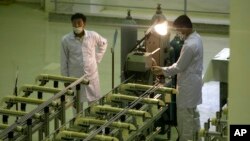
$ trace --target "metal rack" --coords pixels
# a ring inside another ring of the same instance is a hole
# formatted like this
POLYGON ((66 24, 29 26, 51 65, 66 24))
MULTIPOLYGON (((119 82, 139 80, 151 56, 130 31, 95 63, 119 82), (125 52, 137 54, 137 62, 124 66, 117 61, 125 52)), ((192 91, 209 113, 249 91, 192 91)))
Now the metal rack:
POLYGON ((155 126, 155 123, 168 108, 168 104, 171 103, 171 96, 177 93, 175 89, 163 87, 157 83, 154 85, 146 85, 130 83, 123 83, 112 90, 107 94, 84 110, 81 110, 81 103, 74 96, 79 96, 80 84, 88 85, 88 80, 86 80, 84 76, 78 79, 74 78, 44 74, 37 76, 36 80, 40 85, 25 85, 20 88, 20 92, 18 96, 8 96, 3 99, 5 103, 0 111, 0 112, 4 117, 3 123, 0 124, 0 140, 9 140, 32 141, 36 136, 34 135, 38 133, 37 140, 44 140, 48 141, 53 140, 67 140, 82 139, 86 141, 89 140, 108 140, 113 141, 117 140, 124 141, 140 140, 143 139, 151 141, 161 131, 160 127, 155 126), (73 103, 76 105, 77 115, 69 119, 67 114, 65 113, 66 109, 71 108, 73 103), (62 89, 58 89, 59 83, 72 83, 67 87, 62 89), (9 124, 9 116, 19 117, 15 123, 9 124), (10 109, 17 103, 22 109, 18 111, 10 109), (37 105, 37 107, 28 112, 27 108, 31 105, 37 105), (44 98, 44 94, 52 93, 53 95, 46 100, 44 98), (53 87, 49 87, 45 86, 51 81, 53 83, 53 87), (37 98, 32 97, 34 92, 37 92, 37 98), (71 89, 76 88, 76 95, 74 95, 74 91, 71 89))

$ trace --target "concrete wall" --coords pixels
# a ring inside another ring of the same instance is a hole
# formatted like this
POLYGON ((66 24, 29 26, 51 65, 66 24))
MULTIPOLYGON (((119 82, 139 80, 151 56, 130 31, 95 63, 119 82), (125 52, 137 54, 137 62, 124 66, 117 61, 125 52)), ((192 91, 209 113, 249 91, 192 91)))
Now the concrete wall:
MULTIPOLYGON (((162 8, 165 9, 169 9, 184 10, 184 1, 186 0, 75 0, 73 1, 77 4, 73 4, 73 6, 69 4, 59 4, 58 9, 61 11, 65 11, 65 7, 71 7, 67 9, 69 10, 71 8, 73 12, 77 12, 81 11, 86 12, 99 12, 100 10, 107 9, 114 9, 118 8, 125 7, 126 9, 135 7, 139 7, 138 11, 140 8, 153 9, 157 7, 157 4, 161 4, 162 8), (109 5, 111 6, 107 6, 85 5, 80 3, 95 4, 100 4, 109 5)), ((229 0, 191 0, 193 1, 187 0, 187 10, 190 11, 194 11, 213 12, 217 12, 228 13, 229 11, 229 0)), ((53 5, 54 4, 49 1, 51 0, 43 0, 47 3, 46 7, 52 7, 49 5, 53 5)), ((40 1, 38 0, 22 0, 25 1, 40 1)), ((44 8, 48 10, 52 10, 54 9, 48 8, 44 8)), ((72 2, 71 0, 64 0, 62 1, 67 1, 72 2)))
POLYGON ((60 0, 58 0, 58 2, 56 5, 55 3, 50 1, 51 0, 45 0, 45 11, 50 11, 48 12, 55 11, 61 13, 73 13, 77 12, 88 13, 95 13, 100 11, 105 7, 101 6, 95 4, 103 4, 103 1, 97 0, 74 0, 74 4, 72 1, 73 0, 64 0, 62 1, 67 3, 61 3, 60 0), (90 4, 94 3, 93 4, 93 5, 90 4))
POLYGON ((97 4, 103 4, 103 1, 97 0, 74 0, 76 1, 73 1, 77 3, 73 5, 73 10, 71 11, 76 12, 91 13, 95 13, 100 11, 105 7, 96 5, 97 4), (91 5, 92 4, 94 5, 91 5))
POLYGON ((231 5, 230 12, 231 15, 230 20, 231 23, 230 28, 230 42, 231 54, 229 68, 229 105, 228 103, 229 109, 229 124, 250 124, 250 114, 249 110, 250 104, 249 99, 250 101, 250 89, 249 84, 250 76, 249 72, 250 72, 249 50, 250 44, 249 45, 250 29, 250 19, 249 10, 250 0, 244 0, 238 1, 230 0, 230 7, 231 5))
MULTIPOLYGON (((158 3, 162 5, 162 8, 170 9, 174 9, 183 10, 184 8, 184 0, 104 0, 104 4, 111 5, 115 5, 137 7, 142 7, 151 8, 156 7, 156 6, 158 3)), ((195 11, 199 11, 218 12, 229 12, 229 0, 187 0, 187 10, 195 11)))
POLYGON ((39 3, 43 1, 44 0, 16 0, 14 1, 21 2, 26 2, 35 3, 39 3))

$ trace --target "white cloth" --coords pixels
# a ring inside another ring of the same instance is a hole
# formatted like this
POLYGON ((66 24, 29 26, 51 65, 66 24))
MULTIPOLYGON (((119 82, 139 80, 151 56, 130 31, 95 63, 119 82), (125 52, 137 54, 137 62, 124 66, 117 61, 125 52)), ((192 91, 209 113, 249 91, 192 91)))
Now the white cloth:
POLYGON ((187 140, 197 141, 201 140, 198 135, 198 131, 200 130, 200 121, 199 117, 200 117, 199 113, 196 108, 178 108, 177 113, 177 118, 179 137, 179 141, 189 141, 187 140))
POLYGON ((230 54, 230 49, 228 48, 224 48, 210 61, 206 71, 203 77, 203 82, 216 81, 218 81, 226 83, 228 82, 228 70, 230 54))
POLYGON ((192 32, 187 38, 184 43, 181 51, 180 56, 176 63, 175 63, 171 66, 167 67, 163 67, 165 76, 171 76, 177 74, 177 89, 179 93, 176 98, 177 107, 186 108, 193 108, 202 103, 202 87, 203 83, 202 81, 203 59, 203 46, 202 41, 200 35, 196 32, 192 32))
POLYGON ((62 45, 61 52, 61 73, 63 76, 76 77, 78 78, 85 74, 88 80, 90 80, 90 84, 88 85, 81 85, 81 102, 86 101, 86 97, 88 102, 94 101, 100 98, 101 97, 100 90, 99 78, 97 62, 98 64, 102 59, 107 47, 107 40, 101 36, 97 33, 93 31, 84 30, 85 34, 82 39, 76 38, 73 32, 70 33, 65 35, 62 39, 61 44, 62 45))

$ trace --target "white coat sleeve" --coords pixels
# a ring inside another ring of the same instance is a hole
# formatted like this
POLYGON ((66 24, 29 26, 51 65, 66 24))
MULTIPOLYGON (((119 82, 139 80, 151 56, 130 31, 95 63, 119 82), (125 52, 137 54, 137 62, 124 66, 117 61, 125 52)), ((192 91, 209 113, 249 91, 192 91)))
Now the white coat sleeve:
POLYGON ((179 58, 176 63, 175 63, 171 66, 167 67, 163 67, 163 72, 165 76, 172 76, 177 74, 178 73, 185 71, 191 62, 193 57, 193 52, 191 48, 184 45, 181 51, 180 57, 179 58))
POLYGON ((97 63, 100 63, 103 57, 107 47, 107 40, 98 34, 97 33, 96 39, 97 43, 96 58, 97 63))
POLYGON ((60 63, 61 67, 61 75, 65 76, 69 76, 68 63, 69 54, 68 49, 66 45, 63 41, 62 39, 61 44, 61 61, 60 59, 61 63, 60 61, 61 65, 60 63))

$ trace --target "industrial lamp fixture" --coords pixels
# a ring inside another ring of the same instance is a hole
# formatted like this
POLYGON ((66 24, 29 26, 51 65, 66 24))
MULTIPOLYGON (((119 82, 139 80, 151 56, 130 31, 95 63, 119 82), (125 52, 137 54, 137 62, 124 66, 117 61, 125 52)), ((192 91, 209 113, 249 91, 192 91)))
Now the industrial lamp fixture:
POLYGON ((137 49, 138 44, 139 45, 146 39, 150 36, 152 32, 156 33, 162 36, 163 36, 167 35, 168 31, 168 25, 167 21, 162 21, 164 22, 156 22, 156 24, 153 24, 147 31, 143 38, 138 41, 134 48, 131 48, 133 49, 129 52, 131 52, 136 49, 137 49))
POLYGON ((168 25, 166 21, 163 22, 158 24, 157 23, 154 27, 154 29, 159 35, 164 36, 168 33, 168 25))

